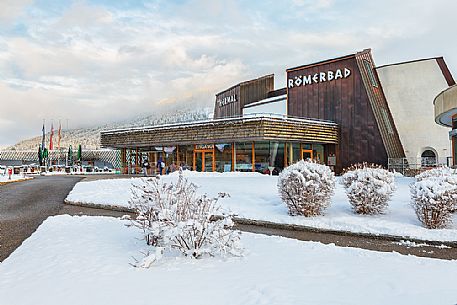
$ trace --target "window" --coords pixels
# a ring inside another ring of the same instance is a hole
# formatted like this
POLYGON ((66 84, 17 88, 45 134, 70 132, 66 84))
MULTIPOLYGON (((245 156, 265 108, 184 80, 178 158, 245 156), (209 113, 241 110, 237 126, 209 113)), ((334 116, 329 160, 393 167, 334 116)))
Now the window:
POLYGON ((389 116, 386 109, 385 108, 381 108, 381 113, 386 127, 389 134, 393 134, 394 132, 391 122, 389 118, 389 116))
POLYGON ((367 72, 369 78, 373 87, 378 87, 378 84, 375 76, 370 62, 366 60, 363 60, 364 65, 367 72))

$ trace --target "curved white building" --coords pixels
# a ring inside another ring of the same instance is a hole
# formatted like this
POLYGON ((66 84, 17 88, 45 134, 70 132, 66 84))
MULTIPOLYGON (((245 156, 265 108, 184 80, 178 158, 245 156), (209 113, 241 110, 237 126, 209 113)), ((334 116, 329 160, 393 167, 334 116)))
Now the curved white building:
POLYGON ((449 140, 449 129, 436 124, 435 120, 433 100, 442 91, 455 84, 455 82, 442 57, 437 57, 387 65, 376 68, 382 87, 392 114, 407 158, 413 160, 422 160, 422 163, 433 162, 434 157, 437 163, 450 165, 450 158, 452 154, 452 150, 449 140))

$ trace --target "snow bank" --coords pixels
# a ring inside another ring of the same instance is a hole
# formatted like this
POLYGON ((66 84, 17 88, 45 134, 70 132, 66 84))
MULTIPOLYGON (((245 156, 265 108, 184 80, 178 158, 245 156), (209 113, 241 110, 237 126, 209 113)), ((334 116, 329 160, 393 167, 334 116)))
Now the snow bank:
POLYGON ((242 241, 246 248, 246 255, 241 258, 196 260, 185 258, 166 258, 158 265, 146 269, 130 267, 131 256, 140 256, 139 251, 144 250, 143 243, 135 238, 138 233, 132 228, 127 228, 121 220, 112 218, 56 216, 50 218, 6 260, 0 264, 0 303, 20 305, 33 304, 59 305, 88 304, 178 304, 197 305, 302 304, 415 304, 455 304, 456 297, 454 276, 457 272, 457 262, 405 256, 395 253, 383 253, 351 248, 344 248, 312 242, 304 242, 290 239, 250 234, 243 234, 242 241))
MULTIPOLYGON (((377 215, 355 215, 348 200, 342 185, 337 182, 335 194, 332 198, 332 203, 323 216, 319 216, 307 218, 300 216, 289 216, 286 205, 282 203, 277 190, 277 176, 268 176, 256 173, 208 173, 184 172, 188 179, 200 186, 200 192, 207 193, 212 196, 216 196, 219 191, 229 193, 231 197, 219 201, 223 208, 236 214, 240 217, 257 220, 269 221, 279 223, 303 225, 324 229, 347 231, 362 233, 394 235, 426 240, 447 241, 457 241, 457 218, 454 214, 454 224, 447 229, 431 230, 424 228, 417 218, 410 204, 410 193, 409 186, 415 179, 402 177, 396 178, 397 189, 394 193, 385 214, 377 215)), ((77 183, 66 200, 90 204, 128 206, 130 195, 131 179, 112 179, 77 183)), ((176 181, 178 174, 163 176, 164 181, 176 181)))
POLYGON ((32 179, 33 178, 22 175, 12 175, 11 177, 11 181, 8 176, 9 175, 0 175, 0 184, 11 182, 21 181, 26 180, 32 179))

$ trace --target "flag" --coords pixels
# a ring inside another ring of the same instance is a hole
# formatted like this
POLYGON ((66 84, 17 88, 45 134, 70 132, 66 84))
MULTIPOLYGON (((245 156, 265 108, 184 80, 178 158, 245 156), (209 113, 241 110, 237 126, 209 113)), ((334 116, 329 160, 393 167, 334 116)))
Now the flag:
POLYGON ((42 137, 41 150, 43 151, 45 147, 45 126, 43 121, 42 133, 42 137))
POLYGON ((49 150, 51 150, 52 152, 53 148, 53 137, 54 133, 53 124, 51 124, 51 128, 50 139, 49 150))
POLYGON ((61 124, 59 120, 58 138, 58 149, 60 150, 61 134, 61 124))

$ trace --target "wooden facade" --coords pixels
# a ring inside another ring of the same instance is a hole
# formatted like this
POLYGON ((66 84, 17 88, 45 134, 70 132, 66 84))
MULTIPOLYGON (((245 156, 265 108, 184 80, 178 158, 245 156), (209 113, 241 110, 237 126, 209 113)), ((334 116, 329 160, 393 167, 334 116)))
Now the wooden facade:
POLYGON ((298 67, 287 70, 287 103, 288 115, 303 118, 314 118, 334 121, 340 128, 339 144, 335 152, 337 161, 335 169, 338 172, 354 163, 365 161, 380 164, 387 166, 388 157, 404 157, 403 149, 380 84, 373 66, 370 49, 359 53, 317 63, 298 67))
POLYGON ((243 107, 251 103, 267 98, 270 92, 274 91, 274 75, 268 75, 252 80, 240 83, 220 93, 216 94, 216 98, 214 112, 214 118, 221 118, 241 116, 243 107))
POLYGON ((327 144, 338 144, 338 126, 333 123, 310 120, 259 117, 261 118, 246 118, 224 119, 201 122, 193 124, 181 124, 141 128, 122 129, 103 132, 101 134, 101 143, 102 147, 118 148, 140 148, 144 150, 152 149, 156 146, 224 143, 256 141, 266 141, 309 142, 327 144))

